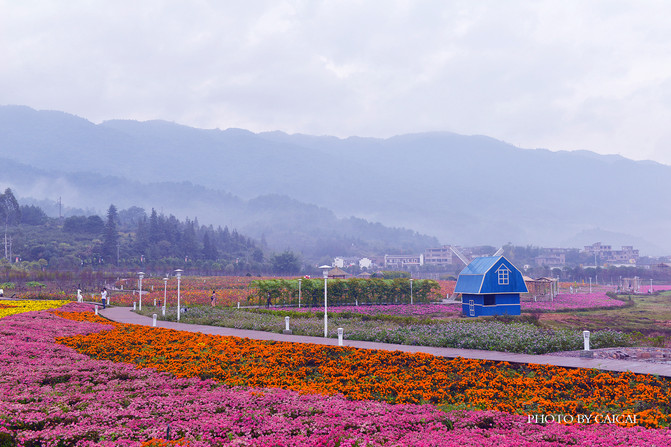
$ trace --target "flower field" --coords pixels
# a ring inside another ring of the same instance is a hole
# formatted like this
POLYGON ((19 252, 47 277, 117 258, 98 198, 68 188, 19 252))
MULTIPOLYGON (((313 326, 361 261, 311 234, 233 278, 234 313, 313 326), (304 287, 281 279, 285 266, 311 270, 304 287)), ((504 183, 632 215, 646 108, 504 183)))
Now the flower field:
POLYGON ((663 285, 654 285, 653 283, 652 290, 649 284, 645 285, 647 284, 642 283, 640 287, 641 294, 642 293, 648 293, 651 289, 653 293, 654 292, 658 292, 671 290, 671 284, 663 285))
POLYGON ((70 303, 60 311, 23 313, 0 318, 0 331, 5 342, 0 345, 0 445, 47 446, 165 446, 168 432, 177 445, 332 446, 395 445, 439 446, 462 445, 592 445, 596 446, 629 445, 662 446, 671 444, 671 431, 662 427, 671 423, 670 381, 650 376, 529 365, 519 366, 473 360, 436 358, 428 355, 284 343, 273 343, 119 324, 105 324, 91 313, 91 305, 70 303), (528 423, 528 413, 636 414, 637 425, 624 427, 611 424, 571 425, 528 423))
POLYGON ((554 311, 596 308, 617 307, 627 305, 624 301, 608 297, 604 292, 594 292, 592 293, 561 293, 556 296, 553 301, 541 301, 537 302, 521 301, 521 307, 522 311, 533 311, 537 310, 546 311, 554 311))
MULTIPOLYGON (((343 328, 346 339, 398 344, 490 350, 534 354, 542 354, 550 352, 579 350, 583 345, 582 331, 569 329, 548 329, 524 322, 509 322, 472 320, 454 318, 459 314, 443 312, 450 305, 386 305, 376 306, 349 306, 341 308, 329 307, 329 337, 337 338, 337 328, 343 328), (366 314, 357 313, 356 309, 369 310, 366 314), (427 313, 421 312, 426 307, 427 313)), ((304 309, 290 308, 286 310, 212 308, 208 306, 193 307, 180 318, 182 323, 216 326, 281 333, 285 327, 285 316, 290 316, 290 327, 294 334, 319 337, 323 336, 323 308, 304 309)), ((593 349, 629 346, 633 343, 630 335, 612 330, 592 331, 591 341, 593 349)), ((158 312, 155 308, 145 307, 141 313, 148 316, 158 312)), ((176 311, 166 312, 165 320, 176 321, 176 311)))
MULTIPOLYGON (((216 305, 221 306, 237 306, 238 302, 243 306, 265 304, 265 300, 260 301, 257 295, 259 283, 265 281, 278 282, 284 282, 287 287, 292 286, 295 290, 293 299, 297 304, 297 281, 273 278, 235 277, 182 277, 180 284, 180 302, 188 306, 201 305, 209 305, 212 291, 216 292, 216 305)), ((177 294, 177 280, 173 277, 169 278, 166 285, 162 278, 149 277, 143 279, 142 288, 144 292, 142 298, 144 303, 162 302, 165 296, 169 306, 176 306, 177 294)), ((126 292, 115 291, 111 297, 113 305, 132 306, 133 302, 139 301, 139 295, 133 291, 139 288, 138 278, 119 280, 115 285, 119 289, 123 288, 126 292)), ((436 281, 439 290, 433 299, 441 299, 453 293, 455 281, 436 281)), ((308 302, 308 297, 304 295, 304 304, 308 302)), ((322 282, 319 278, 312 281, 322 282)), ((308 280, 304 280, 305 287, 308 280)), ((357 278, 359 282, 364 281, 357 278)), ((335 286, 331 282, 331 287, 335 286)))
MULTIPOLYGON (((474 322, 450 322, 443 324, 417 324, 405 326, 391 330, 382 325, 367 331, 354 331, 348 334, 348 339, 365 340, 384 343, 486 350, 532 354, 543 354, 551 352, 579 350, 583 347, 582 332, 568 329, 560 330, 543 329, 531 324, 524 323, 474 322)), ((628 335, 612 330, 592 331, 591 338, 592 349, 627 346, 632 342, 628 335)))
MULTIPOLYGON (((396 316, 431 317, 439 318, 445 316, 452 316, 461 314, 461 304, 450 304, 446 305, 440 304, 405 304, 393 305, 347 306, 328 306, 328 313, 339 313, 350 312, 363 315, 391 315, 396 316)), ((300 308, 292 307, 284 308, 280 307, 276 309, 295 312, 324 312, 323 306, 310 308, 304 306, 300 308)))
POLYGON ((38 301, 34 300, 29 301, 25 300, 0 300, 0 318, 10 315, 33 311, 37 311, 57 308, 66 304, 70 301, 60 300, 42 300, 38 301))
MULTIPOLYGON (((210 305, 210 298, 212 291, 216 291, 217 305, 222 306, 236 306, 239 301, 243 305, 251 304, 250 297, 254 292, 251 288, 251 283, 259 278, 247 277, 182 277, 180 281, 180 304, 189 306, 200 305, 210 305)), ((142 288, 144 292, 142 296, 143 303, 163 302, 165 296, 169 306, 176 306, 177 300, 177 279, 171 276, 166 285, 162 278, 150 277, 143 279, 142 288)), ((133 302, 139 302, 139 294, 132 292, 139 287, 137 278, 118 281, 115 285, 119 288, 123 287, 127 292, 121 292, 115 291, 111 297, 112 304, 122 306, 132 306, 133 302)))
MULTIPOLYGON (((232 386, 275 387, 289 389, 303 393, 340 394, 354 400, 378 400, 390 403, 421 403, 491 409, 509 412, 522 411, 529 413, 572 413, 590 410, 637 414, 642 423, 655 426, 671 422, 671 416, 667 416, 659 409, 671 409, 671 397, 668 381, 628 373, 616 374, 580 369, 573 369, 536 365, 521 366, 478 360, 440 358, 429 355, 281 342, 261 341, 123 324, 117 324, 113 331, 60 338, 58 341, 94 358, 132 363, 185 377, 213 378, 232 386)), ((74 318, 97 321, 90 313, 78 313, 74 318)))

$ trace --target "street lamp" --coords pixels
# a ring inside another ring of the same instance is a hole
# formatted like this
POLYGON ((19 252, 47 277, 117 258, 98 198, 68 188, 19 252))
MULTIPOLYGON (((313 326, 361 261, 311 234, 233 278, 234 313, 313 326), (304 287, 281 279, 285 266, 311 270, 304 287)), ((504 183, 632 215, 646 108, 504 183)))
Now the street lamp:
POLYGON ((414 279, 410 278, 410 290, 411 306, 413 303, 413 280, 414 279))
POLYGON ((180 305, 180 288, 181 274, 183 270, 179 269, 175 269, 175 275, 177 279, 177 321, 180 321, 181 308, 180 305))
POLYGON ((141 312, 142 308, 142 280, 145 274, 144 272, 138 272, 139 280, 139 309, 141 312))
POLYGON ((167 276, 163 278, 164 284, 164 292, 163 309, 163 313, 165 313, 165 311, 167 304, 167 286, 168 278, 167 276))
POLYGON ((301 305, 301 286, 302 280, 300 277, 298 280, 298 289, 299 293, 298 300, 299 298, 298 306, 300 309, 301 305))
POLYGON ((592 293, 592 277, 589 277, 589 293, 592 293))
POLYGON ((324 337, 327 338, 328 331, 327 308, 327 288, 328 272, 332 266, 324 265, 319 267, 323 271, 324 283, 324 337))

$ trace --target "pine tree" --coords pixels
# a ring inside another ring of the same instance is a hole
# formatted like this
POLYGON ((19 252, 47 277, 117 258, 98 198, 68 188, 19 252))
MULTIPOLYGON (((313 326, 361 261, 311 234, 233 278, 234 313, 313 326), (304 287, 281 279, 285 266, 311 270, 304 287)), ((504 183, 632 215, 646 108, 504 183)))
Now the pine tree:
POLYGON ((214 237, 210 237, 210 232, 205 232, 203 239, 203 258, 207 260, 216 260, 218 257, 218 251, 214 241, 214 237))
POLYGON ((7 188, 4 193, 0 195, 0 217, 2 217, 5 223, 4 234, 5 258, 9 258, 7 249, 8 245, 7 238, 8 227, 10 223, 19 223, 21 216, 21 211, 18 203, 10 188, 7 188))
POLYGON ((107 214, 107 220, 104 231, 103 236, 102 254, 105 261, 113 264, 117 264, 117 253, 119 241, 119 237, 117 227, 117 208, 112 204, 109 208, 107 214))

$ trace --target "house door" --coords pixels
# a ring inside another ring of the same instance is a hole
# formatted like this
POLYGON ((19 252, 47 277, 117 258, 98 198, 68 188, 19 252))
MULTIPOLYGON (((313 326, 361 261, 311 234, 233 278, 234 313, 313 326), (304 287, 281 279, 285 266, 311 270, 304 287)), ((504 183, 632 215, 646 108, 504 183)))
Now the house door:
POLYGON ((469 316, 474 317, 475 315, 475 311, 474 300, 470 299, 472 300, 469 300, 469 316))

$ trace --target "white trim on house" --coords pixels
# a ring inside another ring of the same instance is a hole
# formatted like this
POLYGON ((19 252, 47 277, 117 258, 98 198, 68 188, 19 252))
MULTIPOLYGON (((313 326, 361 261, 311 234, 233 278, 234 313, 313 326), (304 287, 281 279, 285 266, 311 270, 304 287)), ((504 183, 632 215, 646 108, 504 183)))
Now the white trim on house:
POLYGON ((504 264, 503 264, 496 270, 498 282, 498 285, 509 285, 510 283, 510 276, 511 270, 504 264))

